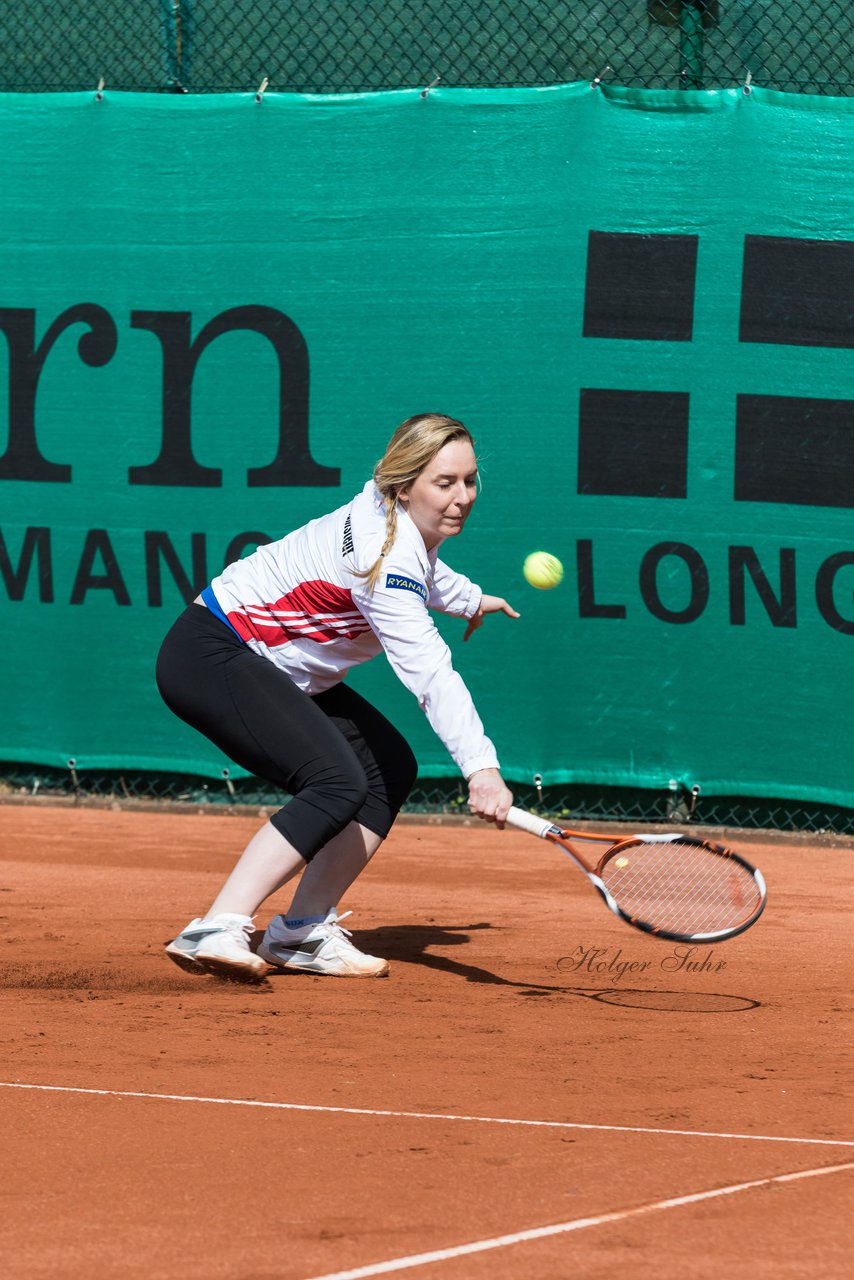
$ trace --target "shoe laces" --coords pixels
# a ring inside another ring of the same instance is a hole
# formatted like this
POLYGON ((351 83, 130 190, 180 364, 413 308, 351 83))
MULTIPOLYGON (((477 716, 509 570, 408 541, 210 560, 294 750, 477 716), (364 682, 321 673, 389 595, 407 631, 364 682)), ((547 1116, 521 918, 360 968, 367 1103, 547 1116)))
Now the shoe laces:
POLYGON ((231 918, 224 922, 221 927, 223 932, 230 934, 237 941, 242 944, 248 945, 250 939, 254 931, 254 916, 247 919, 231 918))
POLYGON ((335 919, 327 922, 327 926, 332 933, 344 937, 348 939, 352 937, 352 932, 341 926, 340 921, 352 915, 352 911, 348 911, 336 916, 335 919))

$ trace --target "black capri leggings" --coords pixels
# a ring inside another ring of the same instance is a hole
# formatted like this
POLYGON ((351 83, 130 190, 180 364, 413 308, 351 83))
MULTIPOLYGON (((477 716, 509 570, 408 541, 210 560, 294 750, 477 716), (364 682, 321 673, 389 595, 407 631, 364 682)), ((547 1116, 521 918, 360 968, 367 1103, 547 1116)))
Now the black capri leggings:
POLYGON ((164 640, 157 660, 156 677, 161 696, 173 712, 208 738, 236 764, 292 794, 294 798, 270 820, 306 861, 353 820, 385 838, 414 782, 418 765, 404 737, 367 701, 343 683, 312 697, 300 690, 283 671, 245 645, 233 631, 204 606, 191 603, 177 619, 164 640))

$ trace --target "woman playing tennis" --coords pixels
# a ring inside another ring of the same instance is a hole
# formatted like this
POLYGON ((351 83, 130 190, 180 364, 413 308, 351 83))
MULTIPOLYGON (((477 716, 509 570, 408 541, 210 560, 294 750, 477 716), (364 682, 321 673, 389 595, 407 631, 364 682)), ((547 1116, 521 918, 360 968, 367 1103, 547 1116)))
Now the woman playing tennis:
POLYGON ((429 612, 435 610, 467 619, 466 640, 491 612, 519 616, 504 599, 486 594, 437 558, 441 542, 461 532, 477 495, 477 465, 472 436, 458 420, 434 413, 410 417, 396 430, 366 487, 352 501, 227 567, 178 618, 163 643, 157 662, 157 683, 166 704, 240 766, 280 787, 294 797, 254 835, 207 913, 191 922, 165 949, 172 960, 187 970, 255 981, 274 968, 340 976, 384 976, 388 962, 359 952, 339 922, 338 903, 387 835, 417 775, 415 757, 403 737, 371 704, 342 682, 348 670, 384 651, 395 673, 413 694, 468 782, 468 808, 482 819, 503 823, 512 802, 493 746, 429 612), (256 952, 250 948, 254 915, 264 900, 302 871, 289 911, 272 919, 256 952))

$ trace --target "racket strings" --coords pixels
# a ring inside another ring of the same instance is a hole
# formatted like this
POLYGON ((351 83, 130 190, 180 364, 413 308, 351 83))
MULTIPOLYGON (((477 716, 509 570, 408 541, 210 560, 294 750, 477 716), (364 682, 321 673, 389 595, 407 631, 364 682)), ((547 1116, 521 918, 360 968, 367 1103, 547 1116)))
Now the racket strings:
POLYGON ((735 859, 698 843, 675 841, 660 841, 626 846, 606 862, 601 872, 601 879, 621 910, 633 920, 641 920, 652 928, 687 936, 735 929, 754 917, 762 902, 762 894, 751 872, 735 859))

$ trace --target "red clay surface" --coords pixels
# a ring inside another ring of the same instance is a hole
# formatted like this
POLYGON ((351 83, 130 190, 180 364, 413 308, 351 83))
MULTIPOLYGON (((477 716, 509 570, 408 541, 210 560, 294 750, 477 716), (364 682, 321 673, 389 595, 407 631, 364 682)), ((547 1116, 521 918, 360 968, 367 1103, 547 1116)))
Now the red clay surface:
MULTIPOLYGON (((854 1164, 846 1036, 850 1025, 852 848, 800 841, 730 840, 767 874, 770 904, 756 928, 729 943, 685 955, 612 919, 582 876, 545 842, 483 826, 400 825, 345 901, 358 944, 392 962, 389 979, 362 981, 275 974, 257 990, 186 975, 163 958, 162 943, 206 907, 258 819, 14 806, 0 807, 0 1005, 2 1009, 0 1257, 9 1276, 261 1280, 389 1273, 380 1265, 426 1253, 428 1261, 397 1264, 393 1274, 430 1280, 566 1280, 570 1277, 841 1277, 850 1275, 851 1240, 844 1210, 854 1183, 851 1168, 664 1208, 662 1201, 780 1175, 854 1164), (652 1211, 465 1254, 460 1246, 643 1207, 652 1211), (248 1099, 305 1108, 234 1106, 248 1099)), ((258 917, 259 924, 288 903, 285 892, 258 917)))

